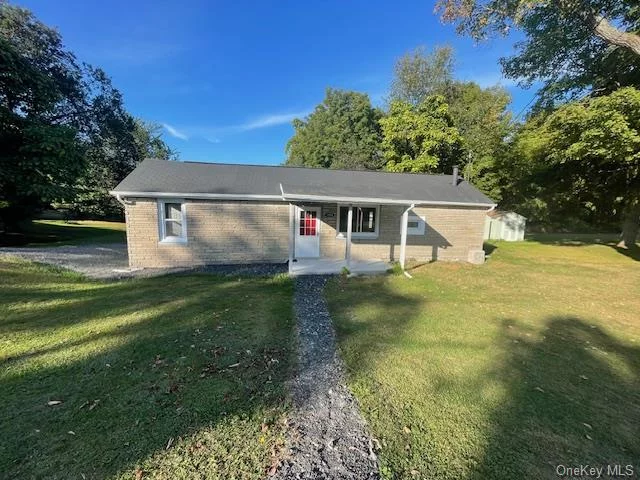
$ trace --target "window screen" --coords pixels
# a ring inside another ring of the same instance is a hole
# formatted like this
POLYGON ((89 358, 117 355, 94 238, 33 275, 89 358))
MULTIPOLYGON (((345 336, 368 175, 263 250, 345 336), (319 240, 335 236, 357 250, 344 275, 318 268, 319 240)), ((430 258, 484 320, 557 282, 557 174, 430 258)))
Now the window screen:
POLYGON ((163 239, 174 238, 184 238, 184 230, 182 210, 182 203, 173 203, 167 202, 163 204, 163 209, 162 209, 164 229, 163 231, 164 237, 163 239))
MULTIPOLYGON (((377 224, 377 207, 358 207, 354 206, 352 214, 352 233, 375 233, 377 224)), ((346 233, 347 229, 348 213, 349 207, 340 207, 340 216, 339 233, 346 233)))

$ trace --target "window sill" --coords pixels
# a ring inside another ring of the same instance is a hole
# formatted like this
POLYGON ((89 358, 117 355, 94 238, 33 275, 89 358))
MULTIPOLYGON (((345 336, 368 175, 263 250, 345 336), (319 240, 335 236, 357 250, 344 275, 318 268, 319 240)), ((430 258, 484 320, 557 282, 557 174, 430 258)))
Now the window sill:
POLYGON ((187 240, 186 238, 176 237, 169 237, 159 241, 159 244, 165 244, 163 245, 172 244, 187 244, 187 240))
MULTIPOLYGON (((352 233, 352 239, 377 239, 379 235, 376 233, 352 233)), ((336 239, 346 240, 346 234, 340 233, 336 235, 336 239)))

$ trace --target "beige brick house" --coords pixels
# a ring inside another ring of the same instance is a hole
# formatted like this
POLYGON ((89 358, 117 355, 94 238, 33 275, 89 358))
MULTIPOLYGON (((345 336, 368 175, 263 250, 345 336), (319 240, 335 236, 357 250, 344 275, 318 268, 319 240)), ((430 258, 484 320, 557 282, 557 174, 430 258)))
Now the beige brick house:
POLYGON ((454 175, 401 174, 369 171, 345 171, 289 167, 259 166, 167 161, 148 159, 143 162, 111 192, 125 205, 129 261, 131 267, 145 268, 257 262, 288 262, 291 273, 326 273, 346 267, 353 271, 387 266, 389 261, 399 261, 403 267, 407 259, 426 261, 439 259, 481 262, 485 259, 482 247, 486 212, 496 205, 471 185, 454 175))

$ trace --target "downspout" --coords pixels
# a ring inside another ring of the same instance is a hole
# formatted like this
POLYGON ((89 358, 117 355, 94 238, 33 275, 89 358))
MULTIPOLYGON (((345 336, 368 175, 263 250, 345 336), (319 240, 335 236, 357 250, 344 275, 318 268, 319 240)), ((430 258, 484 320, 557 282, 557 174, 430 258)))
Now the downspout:
POLYGON ((405 270, 406 249, 406 245, 408 222, 408 212, 414 208, 416 204, 412 203, 408 208, 403 211, 401 225, 401 234, 400 257, 400 265, 405 275, 411 278, 411 277, 405 270))

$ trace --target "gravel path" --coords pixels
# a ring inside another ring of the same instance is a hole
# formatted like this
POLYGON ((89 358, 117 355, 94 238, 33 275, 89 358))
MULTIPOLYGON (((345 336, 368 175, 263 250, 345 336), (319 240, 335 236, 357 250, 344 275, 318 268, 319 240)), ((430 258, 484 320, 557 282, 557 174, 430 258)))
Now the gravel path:
POLYGON ((7 254, 17 256, 24 259, 58 266, 79 272, 91 278, 102 279, 114 279, 134 277, 148 277, 173 273, 205 272, 233 276, 262 276, 288 272, 287 264, 280 264, 212 265, 208 266, 181 268, 130 269, 128 265, 127 249, 126 244, 106 244, 102 245, 88 245, 49 247, 24 247, 20 248, 6 247, 0 248, 0 254, 7 254))
POLYGON ((299 371, 291 386, 295 411, 289 422, 293 432, 288 442, 289 454, 274 477, 280 479, 378 479, 377 459, 371 437, 367 432, 367 425, 360 415, 357 403, 345 385, 342 363, 336 351, 335 336, 323 292, 328 277, 318 276, 296 277, 294 306, 298 327, 299 371))

